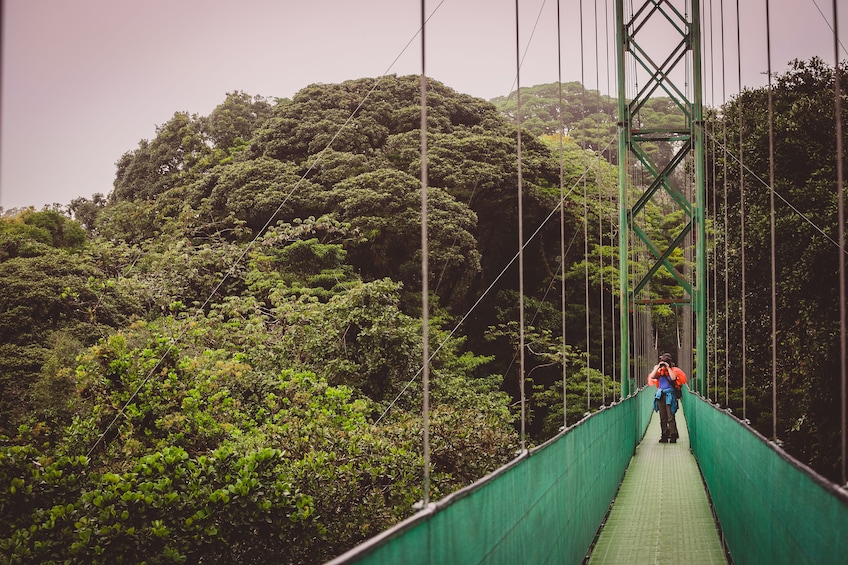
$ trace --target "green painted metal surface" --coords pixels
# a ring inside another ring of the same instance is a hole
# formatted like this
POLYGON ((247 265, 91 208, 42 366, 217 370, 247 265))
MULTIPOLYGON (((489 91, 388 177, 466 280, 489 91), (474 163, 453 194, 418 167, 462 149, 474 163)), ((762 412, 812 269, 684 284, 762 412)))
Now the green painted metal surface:
POLYGON ((691 351, 679 351, 678 364, 688 367, 693 356, 696 360, 692 384, 704 392, 707 358, 705 184, 705 159, 703 125, 700 21, 700 2, 679 0, 630 2, 626 13, 624 0, 616 0, 616 33, 619 118, 619 288, 621 304, 620 332, 622 337, 621 360, 624 395, 634 384, 630 374, 632 357, 629 338, 630 316, 637 304, 650 305, 655 301, 649 285, 660 272, 669 274, 680 290, 680 294, 694 315, 696 339, 691 351), (648 202, 655 202, 666 211, 682 211, 680 226, 673 227, 669 241, 659 240, 649 232, 644 216, 648 202), (659 96, 667 98, 678 111, 676 123, 653 123, 656 118, 648 103, 659 96), (631 264, 631 242, 642 246, 653 257, 654 263, 639 271, 631 264), (685 248, 694 250, 694 265, 685 265, 682 270, 671 260, 685 248), (632 175, 637 175, 640 182, 633 182, 632 175))
POLYGON ((734 564, 844 564, 848 555, 848 493, 805 468, 746 425, 687 390, 680 419, 681 438, 677 444, 657 444, 659 433, 652 410, 654 388, 647 388, 612 407, 603 410, 467 488, 433 504, 406 521, 331 561, 331 565, 346 563, 430 565, 473 564, 582 564, 614 497, 612 509, 590 555, 591 563, 724 563, 724 553, 698 468, 699 465, 734 564))
POLYGON ((685 396, 691 445, 699 463, 734 563, 738 565, 757 564, 820 565, 848 563, 848 492, 819 476, 792 458, 777 446, 731 415, 694 395, 685 396))

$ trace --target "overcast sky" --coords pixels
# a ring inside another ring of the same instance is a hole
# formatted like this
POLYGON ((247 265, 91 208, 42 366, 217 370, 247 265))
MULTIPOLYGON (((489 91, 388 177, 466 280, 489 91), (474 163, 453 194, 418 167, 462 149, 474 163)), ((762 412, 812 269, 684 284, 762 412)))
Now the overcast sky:
MULTIPOLYGON (((2 0, 2 106, 0 110, 0 207, 41 206, 112 191, 116 161, 179 111, 206 115, 233 90, 271 97, 291 97, 300 89, 315 82, 330 83, 385 74, 418 74, 421 69, 420 40, 415 37, 420 24, 421 0, 72 0, 2 0)), ((427 74, 458 91, 487 99, 510 94, 515 78, 515 0, 427 0, 427 12, 436 11, 427 24, 427 74)), ((615 91, 614 37, 607 26, 615 21, 613 0, 561 0, 563 81, 582 80, 589 87, 615 91), (583 43, 580 31, 580 6, 583 10, 583 43)), ((790 59, 818 56, 833 64, 832 0, 771 0, 772 70, 782 72, 790 59)), ((705 102, 716 105, 738 91, 735 0, 701 0, 705 25, 705 102), (727 70, 721 72, 721 8, 724 3, 724 54, 727 70)), ((522 87, 557 81, 557 0, 521 0, 520 42, 526 53, 521 72, 522 87)), ((753 86, 765 85, 766 53, 765 0, 741 0, 743 84, 753 86)), ((848 32, 848 6, 841 0, 840 39, 848 32)))

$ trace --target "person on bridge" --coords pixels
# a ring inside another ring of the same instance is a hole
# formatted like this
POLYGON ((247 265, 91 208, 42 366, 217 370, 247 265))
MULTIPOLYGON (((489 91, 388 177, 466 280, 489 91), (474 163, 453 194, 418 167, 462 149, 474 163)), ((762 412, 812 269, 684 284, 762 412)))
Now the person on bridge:
POLYGON ((670 353, 663 353, 660 357, 659 363, 655 366, 648 376, 648 386, 653 385, 657 387, 654 403, 654 410, 659 412, 661 433, 660 443, 676 443, 679 436, 675 418, 676 412, 679 406, 678 401, 682 385, 686 383, 687 378, 684 372, 674 364, 670 353))

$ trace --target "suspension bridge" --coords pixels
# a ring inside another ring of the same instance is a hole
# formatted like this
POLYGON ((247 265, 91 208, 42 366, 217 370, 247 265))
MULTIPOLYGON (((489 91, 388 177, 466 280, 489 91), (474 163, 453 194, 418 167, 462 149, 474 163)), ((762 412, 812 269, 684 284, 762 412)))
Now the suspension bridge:
MULTIPOLYGON (((705 154, 709 133, 705 131, 701 6, 699 0, 629 2, 615 1, 618 100, 619 196, 619 285, 621 397, 536 448, 524 448, 524 306, 521 302, 520 385, 522 415, 521 454, 497 471, 439 501, 429 501, 428 385, 427 262, 423 261, 424 345, 424 499, 417 514, 330 562, 334 565, 345 563, 463 564, 474 563, 848 563, 848 494, 845 475, 845 294, 841 295, 842 335, 842 486, 820 476, 785 452, 776 436, 766 437, 720 404, 718 394, 710 395, 708 362, 711 354, 708 323, 710 309, 718 309, 718 292, 709 278, 705 154), (650 322, 651 307, 659 303, 648 291, 657 272, 669 274, 677 286, 676 299, 661 301, 679 308, 687 329, 676 353, 680 365, 692 378, 684 390, 677 418, 681 434, 677 443, 656 442, 661 433, 654 405, 656 388, 643 385, 659 353, 650 322), (673 203, 684 219, 669 244, 653 240, 643 218, 646 204, 657 197, 673 203), (656 124, 642 111, 647 101, 657 94, 671 98, 682 118, 677 125, 656 124), (668 40, 658 53, 642 37, 660 33, 668 40), (669 259, 676 253, 684 254, 690 267, 680 272, 669 259), (667 145, 666 157, 657 161, 653 147, 667 145), (639 170, 640 183, 633 182, 634 170, 639 170)), ((425 10, 422 2, 422 202, 422 247, 427 258, 426 143, 425 10)), ((840 95, 836 95, 837 179, 840 208, 839 256, 844 256, 840 95)), ((519 38, 516 31, 518 210, 521 222, 521 107, 519 38)), ((522 273, 524 234, 520 225, 517 258, 522 273)), ((834 26, 834 49, 839 61, 838 33, 834 26)), ((844 265, 840 263, 841 286, 844 290, 844 265)), ((834 92, 841 93, 838 72, 834 92)))

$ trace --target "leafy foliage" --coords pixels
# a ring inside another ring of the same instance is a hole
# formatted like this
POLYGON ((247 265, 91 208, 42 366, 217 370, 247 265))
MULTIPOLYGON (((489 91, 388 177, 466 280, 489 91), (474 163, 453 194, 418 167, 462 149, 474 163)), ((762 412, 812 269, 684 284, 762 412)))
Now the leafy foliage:
MULTIPOLYGON (((775 132, 782 132, 774 144, 776 223, 775 241, 777 292, 777 434, 788 451, 831 479, 838 480, 840 402, 839 397, 839 319, 838 246, 838 227, 835 183, 834 70, 819 59, 793 62, 791 69, 776 79, 773 92, 775 132)), ((741 311, 741 264, 736 251, 730 261, 726 280, 730 290, 727 310, 731 344, 724 344, 731 366, 729 403, 736 414, 742 416, 743 393, 748 407, 744 416, 766 436, 773 436, 771 356, 771 270, 757 267, 771 263, 769 190, 759 179, 768 179, 768 91, 763 88, 745 91, 723 108, 712 129, 726 137, 730 146, 727 156, 717 155, 719 218, 727 211, 729 223, 720 230, 724 238, 715 243, 720 248, 741 249, 739 168, 734 156, 739 154, 740 133, 747 171, 744 178, 746 277, 746 319, 748 376, 744 393, 741 372, 742 352, 739 346, 743 320, 735 313, 741 311), (727 201, 722 188, 726 179, 728 184, 727 201)), ((723 309, 714 323, 725 325, 723 309)), ((724 285, 724 271, 718 271, 718 285, 724 285)), ((845 64, 840 67, 843 81, 848 80, 845 64)))
POLYGON ((0 544, 9 563, 38 562, 108 563, 131 562, 171 563, 176 562, 213 563, 222 562, 264 563, 270 553, 287 551, 291 563, 306 561, 306 554, 288 549, 286 540, 297 536, 320 536, 322 532, 315 519, 312 498, 296 491, 288 480, 282 452, 267 447, 240 457, 225 447, 194 459, 177 446, 141 458, 125 473, 93 473, 85 457, 63 457, 54 462, 45 462, 33 449, 12 447, 0 450, 0 475, 9 488, 4 490, 0 505, 5 519, 0 544), (255 534, 246 539, 245 528, 255 534))
MULTIPOLYGON (((273 100, 233 91, 208 117, 179 112, 118 161, 113 193, 71 202, 73 221, 55 209, 0 217, 0 321, 2 376, 0 479, 10 487, 0 494, 0 546, 10 562, 265 562, 271 559, 302 563, 324 561, 410 515, 421 493, 421 226, 419 77, 388 77, 306 87, 290 100, 273 100)), ((492 104, 429 82, 429 251, 431 302, 431 410, 432 498, 466 486, 509 460, 517 450, 517 389, 512 357, 517 351, 517 170, 515 125, 492 104)), ((569 245, 563 282, 557 209, 563 206, 567 238, 580 243, 586 220, 598 226, 614 213, 615 172, 599 158, 600 139, 608 134, 607 101, 575 109, 583 90, 572 84, 567 131, 551 130, 550 104, 541 91, 528 127, 548 134, 542 139, 527 131, 522 141, 525 232, 538 234, 526 246, 525 295, 534 312, 530 329, 530 442, 543 441, 619 394, 614 378, 597 370, 612 343, 599 312, 613 313, 611 284, 585 304, 586 287, 616 278, 612 234, 589 229, 585 246, 569 245), (589 313, 591 332, 573 331, 564 356, 559 341, 561 318, 551 289, 567 284, 569 324, 581 327, 589 313), (567 414, 558 403, 566 365, 567 414)))

